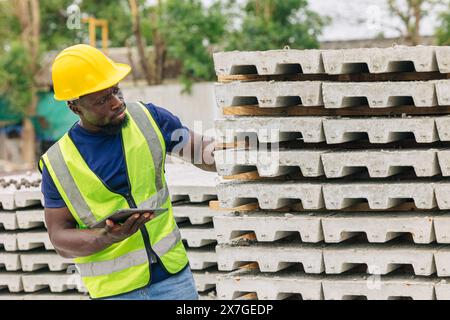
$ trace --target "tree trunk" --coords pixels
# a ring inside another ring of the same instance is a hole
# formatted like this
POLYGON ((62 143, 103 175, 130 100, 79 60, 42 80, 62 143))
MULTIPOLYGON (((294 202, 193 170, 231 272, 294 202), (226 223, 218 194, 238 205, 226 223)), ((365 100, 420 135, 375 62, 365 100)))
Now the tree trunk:
POLYGON ((138 81, 138 78, 136 74, 136 66, 133 57, 132 47, 130 39, 125 40, 125 44, 127 48, 127 53, 128 61, 131 66, 132 70, 131 72, 134 85, 137 85, 138 81))
POLYGON ((264 17, 267 22, 271 19, 272 11, 271 4, 271 0, 265 0, 264 6, 264 17))
POLYGON ((135 36, 138 52, 140 63, 144 73, 144 76, 148 84, 151 85, 153 84, 152 76, 147 58, 144 42, 142 38, 140 25, 139 8, 137 0, 129 0, 130 7, 132 16, 133 28, 133 32, 135 36))
POLYGON ((159 32, 159 30, 155 30, 153 33, 154 45, 154 54, 155 52, 154 60, 155 72, 154 79, 154 83, 156 84, 160 84, 163 82, 164 78, 164 69, 167 53, 165 41, 162 38, 159 32))
POLYGON ((411 36, 411 41, 412 45, 419 45, 421 41, 420 33, 420 29, 422 14, 422 5, 423 1, 415 1, 412 9, 414 13, 414 24, 411 36))
POLYGON ((403 34, 403 38, 408 42, 413 45, 417 45, 421 43, 420 28, 421 20, 426 13, 423 11, 422 6, 425 0, 410 0, 406 1, 407 7, 405 11, 402 11, 395 0, 388 0, 388 5, 391 12, 395 15, 400 18, 403 23, 406 30, 406 33, 403 34))
POLYGON ((166 43, 161 35, 160 29, 161 25, 160 26, 162 11, 162 1, 158 0, 156 12, 152 16, 151 20, 153 23, 152 29, 154 52, 154 84, 161 84, 164 79, 164 69, 167 53, 166 43))
POLYGON ((22 156, 26 167, 32 169, 36 164, 36 138, 35 129, 30 119, 32 117, 36 115, 36 109, 38 101, 37 94, 37 88, 34 82, 34 76, 39 72, 39 54, 40 32, 40 21, 39 0, 16 0, 16 13, 20 23, 22 31, 21 36, 22 42, 30 58, 30 65, 29 67, 32 72, 33 78, 33 82, 30 89, 31 91, 31 102, 26 111, 25 118, 23 122, 22 137, 22 156))

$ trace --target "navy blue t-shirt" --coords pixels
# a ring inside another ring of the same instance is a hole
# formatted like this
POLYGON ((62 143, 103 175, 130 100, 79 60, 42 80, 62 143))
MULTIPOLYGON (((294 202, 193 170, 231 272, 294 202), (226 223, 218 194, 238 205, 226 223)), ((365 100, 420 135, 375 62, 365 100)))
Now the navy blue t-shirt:
MULTIPOLYGON (((103 133, 92 133, 86 130, 77 123, 69 130, 69 135, 79 151, 89 168, 110 188, 114 191, 120 193, 128 193, 129 188, 126 173, 126 168, 121 139, 121 134, 114 135, 110 135, 103 133)), ((158 125, 162 133, 166 146, 166 152, 171 152, 178 143, 186 143, 188 139, 188 128, 182 125, 178 117, 165 109, 149 103, 145 105, 158 125), (172 134, 177 130, 181 130, 173 135, 175 138, 182 137, 172 142, 172 134)), ((44 198, 46 208, 57 208, 66 207, 65 201, 63 200, 45 166, 42 173, 42 191, 44 198)), ((152 264, 152 284, 165 279, 170 276, 164 269, 160 263, 152 264)))

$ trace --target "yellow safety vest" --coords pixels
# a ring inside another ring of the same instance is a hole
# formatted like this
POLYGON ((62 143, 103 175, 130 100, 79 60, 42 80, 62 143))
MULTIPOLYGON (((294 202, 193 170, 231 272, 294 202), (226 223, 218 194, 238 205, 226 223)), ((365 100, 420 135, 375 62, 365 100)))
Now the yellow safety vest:
POLYGON ((165 269, 172 275, 180 271, 188 264, 188 258, 172 212, 172 206, 164 174, 164 167, 166 152, 165 143, 161 132, 148 110, 141 103, 127 103, 128 124, 122 128, 122 143, 126 164, 128 181, 131 188, 130 194, 123 195, 110 190, 103 182, 88 166, 68 134, 64 136, 43 155, 39 164, 41 172, 44 164, 71 213, 77 222, 78 228, 86 229, 103 220, 114 211, 126 208, 146 209, 163 208, 167 210, 158 215, 133 235, 126 239, 90 256, 73 259, 80 272, 83 282, 92 298, 102 298, 125 293, 145 286, 151 283, 151 263, 156 261, 156 255, 160 259, 165 269))

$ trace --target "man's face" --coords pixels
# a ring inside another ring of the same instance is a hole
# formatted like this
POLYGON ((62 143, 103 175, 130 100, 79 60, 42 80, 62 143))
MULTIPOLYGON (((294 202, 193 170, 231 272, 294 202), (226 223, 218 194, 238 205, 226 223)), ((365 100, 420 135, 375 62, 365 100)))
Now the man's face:
POLYGON ((81 97, 75 104, 71 106, 72 111, 79 115, 83 122, 83 123, 96 128, 106 133, 112 134, 116 134, 127 121, 127 116, 125 112, 126 106, 121 92, 117 84, 113 87, 81 97))

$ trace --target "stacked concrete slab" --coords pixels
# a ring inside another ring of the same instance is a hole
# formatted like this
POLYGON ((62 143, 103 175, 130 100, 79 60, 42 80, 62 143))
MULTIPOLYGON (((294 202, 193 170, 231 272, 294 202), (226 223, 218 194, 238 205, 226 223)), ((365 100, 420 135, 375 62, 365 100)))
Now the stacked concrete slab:
POLYGON ((217 200, 217 190, 216 186, 218 177, 216 173, 208 172, 201 170, 190 164, 184 164, 166 163, 166 177, 172 199, 173 207, 173 213, 179 227, 181 235, 187 251, 190 265, 200 298, 208 300, 212 299, 216 299, 216 276, 220 274, 217 267, 217 258, 215 247, 217 243, 216 234, 213 224, 213 218, 223 213, 212 209, 208 206, 211 200, 217 200))
POLYGON ((261 52, 226 52, 214 54, 215 67, 219 82, 216 86, 217 104, 224 116, 216 121, 217 141, 215 156, 219 174, 223 177, 217 188, 220 207, 230 212, 213 218, 218 244, 216 249, 219 270, 228 273, 217 277, 217 294, 219 299, 356 299, 449 299, 447 282, 450 272, 450 199, 450 93, 450 47, 410 47, 396 46, 388 49, 309 50, 277 50, 261 52))
POLYGON ((40 173, 27 173, 0 177, 0 300, 6 299, 17 300, 80 300, 89 299, 78 275, 75 271, 72 260, 60 257, 55 251, 49 239, 44 220, 43 197, 40 191, 40 173))
MULTIPOLYGON (((71 259, 62 258, 55 251, 49 239, 45 224, 42 195, 40 191, 40 175, 36 173, 0 177, 0 299, 16 299, 20 300, 51 299, 72 300, 89 299, 71 259)), ((202 299, 216 299, 215 291, 216 277, 219 273, 217 269, 217 258, 215 252, 216 237, 212 222, 212 217, 223 214, 209 208, 207 201, 217 199, 216 182, 217 174, 205 172, 193 166, 167 163, 166 168, 167 181, 174 205, 173 213, 180 227, 182 237, 185 241, 197 288, 202 299)))

